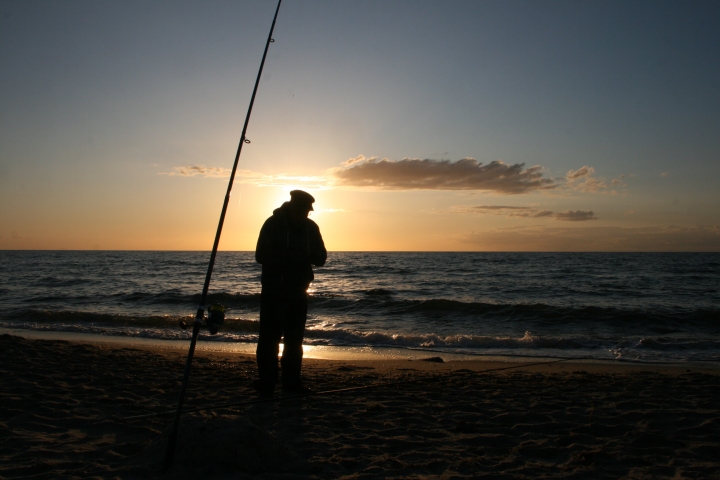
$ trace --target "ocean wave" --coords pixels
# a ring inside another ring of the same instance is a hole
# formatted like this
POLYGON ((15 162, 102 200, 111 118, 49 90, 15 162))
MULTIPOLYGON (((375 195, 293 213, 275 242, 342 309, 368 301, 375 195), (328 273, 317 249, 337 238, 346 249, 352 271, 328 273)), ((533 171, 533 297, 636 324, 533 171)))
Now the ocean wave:
POLYGON ((68 278, 52 276, 46 276, 35 279, 34 286, 55 288, 60 287, 75 287, 81 285, 92 283, 92 279, 79 277, 72 277, 68 278))
POLYGON ((391 290, 382 288, 374 288, 372 289, 364 290, 362 293, 369 296, 387 296, 392 295, 395 293, 391 290))
MULTIPOLYGON (((107 336, 126 337, 161 340, 179 340, 190 339, 191 329, 185 330, 178 327, 174 328, 141 327, 125 326, 113 326, 91 323, 86 324, 76 323, 60 324, 56 323, 48 324, 21 322, 14 323, 0 321, 0 327, 4 328, 76 333, 82 333, 107 336)), ((231 333, 227 331, 216 335, 203 335, 202 339, 206 341, 237 342, 257 342, 257 333, 231 333)))
POLYGON ((650 337, 646 338, 642 338, 635 347, 645 349, 666 351, 669 350, 714 350, 720 352, 720 340, 687 338, 663 337, 657 337, 653 338, 650 337))
POLYGON ((504 304, 500 303, 467 302, 445 299, 408 300, 395 298, 389 290, 376 289, 382 291, 370 290, 364 298, 354 299, 343 297, 326 298, 318 297, 311 297, 310 302, 320 313, 345 312, 375 314, 393 316, 402 315, 423 316, 432 318, 447 317, 455 318, 459 316, 506 321, 517 321, 528 320, 545 324, 566 324, 576 322, 590 325, 600 323, 616 326, 646 327, 660 333, 690 326, 708 327, 720 332, 720 325, 716 320, 720 315, 720 309, 704 308, 695 309, 678 307, 649 309, 605 307, 592 306, 562 307, 539 303, 504 304))
MULTIPOLYGON (((137 291, 116 293, 104 296, 105 299, 109 299, 120 304, 151 305, 170 305, 196 307, 201 299, 201 294, 189 294, 176 290, 170 290, 159 293, 137 291)), ((216 293, 209 293, 206 299, 206 304, 219 303, 229 307, 247 307, 260 306, 260 293, 247 294, 223 292, 216 293)), ((48 302, 84 302, 90 300, 96 301, 97 297, 84 294, 78 294, 71 297, 64 295, 51 294, 45 295, 28 296, 26 303, 37 304, 48 302)))
MULTIPOLYGON (((529 328, 573 326, 603 326, 657 335, 671 334, 693 328, 714 334, 720 333, 720 309, 683 307, 627 308, 592 306, 558 306, 540 303, 507 303, 467 302, 442 298, 414 299, 401 298, 399 293, 383 287, 362 290, 360 295, 338 292, 321 292, 310 295, 309 300, 311 314, 318 316, 350 316, 375 317, 381 322, 387 318, 402 318, 412 322, 419 319, 459 321, 458 326, 477 324, 484 321, 507 324, 517 323, 520 328, 529 328)), ((156 310, 182 310, 186 307, 189 314, 194 312, 201 298, 199 294, 190 295, 179 291, 167 291, 160 293, 135 292, 116 293, 110 303, 118 305, 118 311, 130 311, 136 306, 148 307, 159 306, 156 310)), ((56 295, 29 298, 28 303, 34 304, 35 308, 16 308, 0 313, 0 318, 17 319, 31 317, 68 316, 72 312, 43 310, 37 307, 43 304, 60 302, 77 305, 94 304, 87 295, 79 295, 71 299, 56 295)), ((220 303, 236 315, 260 311, 260 293, 244 293, 216 292, 208 295, 205 304, 220 303)), ((81 315, 104 315, 99 313, 81 313, 81 315)))
MULTIPOLYGON (((629 361, 656 361, 669 362, 703 361, 720 362, 720 339, 707 339, 687 337, 644 337, 638 340, 630 338, 606 338, 587 336, 537 335, 527 332, 521 336, 412 334, 371 331, 367 332, 341 328, 308 328, 306 332, 304 344, 313 346, 392 348, 474 355, 547 356, 601 358, 629 361)), ((0 327, 4 328, 67 332, 161 340, 180 340, 189 339, 191 329, 183 330, 169 317, 130 317, 91 314, 84 316, 76 312, 67 312, 67 321, 60 322, 58 316, 53 316, 51 321, 0 321, 0 327), (95 320, 110 320, 114 322, 95 320)), ((226 321, 217 335, 208 335, 203 327, 201 337, 203 341, 257 343, 259 322, 238 319, 226 321)))
MULTIPOLYGON (((597 340, 584 338, 542 337, 526 332, 523 337, 458 335, 412 334, 355 331, 347 329, 308 329, 305 333, 305 344, 313 345, 412 348, 475 349, 571 349, 596 348, 600 345, 597 340)), ((56 318, 52 321, 18 322, 0 321, 0 327, 48 331, 60 331, 121 336, 132 336, 141 338, 176 339, 187 338, 189 330, 184 330, 171 320, 165 317, 123 317, 123 321, 118 321, 119 316, 109 315, 98 315, 84 316, 75 311, 70 314, 63 323, 56 318), (88 320, 106 320, 113 317, 114 323, 88 320)), ((227 341, 256 341, 260 322, 237 320, 229 320, 221 328, 221 332, 204 340, 227 341)))
POLYGON ((546 337, 536 336, 527 331, 523 337, 498 336, 464 335, 410 334, 376 332, 363 332, 344 329, 308 329, 305 336, 308 342, 313 344, 402 347, 468 349, 491 349, 495 348, 510 349, 518 348, 529 349, 570 349, 597 348, 599 344, 597 340, 589 339, 558 337, 546 337))
MULTIPOLYGON (((47 329, 53 329, 53 325, 62 326, 74 325, 83 330, 89 325, 93 328, 119 329, 130 327, 136 329, 143 329, 152 328, 165 330, 172 329, 178 329, 181 321, 190 324, 194 321, 194 315, 136 315, 74 311, 25 310, 21 313, 10 317, 5 316, 5 321, 0 323, 7 325, 24 325, 28 328, 47 329)), ((227 318, 222 328, 226 331, 241 332, 259 332, 259 321, 236 318, 227 318)))
MULTIPOLYGON (((158 304, 181 305, 190 305, 194 306, 198 305, 202 297, 201 294, 188 294, 177 290, 158 293, 139 292, 121 293, 113 295, 114 299, 124 302, 136 303, 148 305, 158 304)), ((247 294, 224 292, 212 292, 207 295, 206 304, 219 303, 229 307, 251 307, 260 304, 260 293, 247 294)))
MULTIPOLYGON (((720 324, 716 320, 720 315, 720 308, 694 308, 682 305, 633 307, 574 305, 567 306, 525 302, 518 303, 465 301, 446 298, 409 298, 404 290, 377 287, 348 291, 315 291, 309 297, 311 313, 321 316, 374 316, 378 318, 404 318, 413 323, 416 319, 439 319, 473 323, 486 320, 505 323, 516 322, 521 326, 534 329, 540 326, 587 325, 600 325, 655 334, 666 334, 693 328, 711 333, 720 333, 720 324)), ((158 292, 128 291, 105 295, 99 302, 119 310, 132 310, 135 306, 152 307, 159 311, 185 308, 192 314, 200 301, 202 295, 176 289, 158 292)), ((260 304, 260 292, 247 293, 219 291, 208 294, 205 304, 219 303, 235 313, 258 311, 260 304)), ((67 296, 62 292, 45 292, 41 295, 29 296, 22 303, 33 304, 35 308, 53 308, 57 305, 93 305, 98 303, 98 299, 79 288, 75 295, 67 296)), ((27 315, 23 309, 12 308, 0 314, 0 319, 27 315)), ((425 294, 418 283, 414 288, 414 294, 425 294)))

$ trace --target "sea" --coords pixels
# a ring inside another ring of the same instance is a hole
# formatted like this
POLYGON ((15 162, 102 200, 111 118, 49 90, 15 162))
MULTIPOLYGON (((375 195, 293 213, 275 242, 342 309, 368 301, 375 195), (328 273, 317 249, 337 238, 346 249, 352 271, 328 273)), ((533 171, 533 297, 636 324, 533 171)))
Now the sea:
MULTIPOLYGON (((304 345, 349 350, 411 352, 416 355, 517 358, 579 358, 653 363, 720 362, 720 253, 516 253, 330 252, 326 265, 316 269, 316 277, 309 291, 309 312, 304 345)), ((180 321, 191 323, 197 310, 210 252, 148 251, 0 251, 0 327, 3 331, 90 334, 108 339, 150 339, 159 343, 190 340, 190 331, 179 327, 180 321)), ((203 329, 200 340, 218 345, 253 347, 258 335, 261 270, 252 252, 219 252, 216 260, 207 304, 220 303, 226 307, 226 321, 215 336, 203 329)))

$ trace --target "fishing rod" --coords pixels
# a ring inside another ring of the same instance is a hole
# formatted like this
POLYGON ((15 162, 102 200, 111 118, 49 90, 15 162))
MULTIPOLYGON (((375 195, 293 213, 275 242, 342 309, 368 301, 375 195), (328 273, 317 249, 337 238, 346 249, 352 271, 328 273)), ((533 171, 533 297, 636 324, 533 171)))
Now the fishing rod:
POLYGON ((275 42, 272 37, 279 10, 282 0, 278 0, 277 5, 255 83, 231 173, 214 241, 200 301, 193 326, 191 341, 189 349, 178 403, 173 426, 168 439, 163 467, 164 472, 171 468, 176 447, 178 429, 187 385, 189 378, 192 361, 198 335, 204 319, 211 333, 216 333, 218 325, 223 323, 224 317, 224 309, 220 306, 213 305, 209 310, 208 318, 205 320, 205 305, 213 269, 234 180, 243 145, 250 142, 246 136, 248 126, 255 99, 265 62, 270 43, 275 42))

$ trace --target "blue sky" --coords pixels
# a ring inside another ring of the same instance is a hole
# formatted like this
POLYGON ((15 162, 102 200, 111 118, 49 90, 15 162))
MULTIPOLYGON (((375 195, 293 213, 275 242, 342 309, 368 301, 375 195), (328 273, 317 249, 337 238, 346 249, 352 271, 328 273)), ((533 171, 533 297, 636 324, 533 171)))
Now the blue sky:
MULTIPOLYGON (((318 200, 314 216, 333 250, 720 250, 720 139, 720 32, 720 7, 716 2, 386 1, 345 2, 284 0, 251 122, 222 245, 226 249, 253 250, 261 222, 297 187, 307 188, 318 200), (493 186, 483 168, 494 161, 536 167, 554 188, 509 190, 493 186), (468 174, 456 163, 468 157, 478 162, 461 189, 455 180, 468 174)), ((3 2, 0 6, 0 248, 209 249, 245 113, 276 2, 3 2)))

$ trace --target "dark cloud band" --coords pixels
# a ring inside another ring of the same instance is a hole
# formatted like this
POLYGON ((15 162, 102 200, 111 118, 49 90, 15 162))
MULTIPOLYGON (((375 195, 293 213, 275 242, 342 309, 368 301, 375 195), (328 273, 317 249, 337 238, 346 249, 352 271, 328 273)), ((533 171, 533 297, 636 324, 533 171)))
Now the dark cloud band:
POLYGON ((581 221, 598 220, 593 211, 573 210, 569 210, 562 212, 555 212, 547 210, 541 210, 529 207, 507 206, 482 205, 478 206, 461 207, 455 210, 465 213, 472 213, 502 215, 510 217, 535 218, 550 218, 561 221, 581 221))
POLYGON ((405 159, 398 161, 383 159, 358 157, 345 163, 343 167, 334 170, 333 174, 336 184, 345 186, 368 187, 397 190, 477 190, 490 191, 503 194, 520 194, 540 190, 554 189, 558 186, 553 180, 543 177, 542 167, 536 166, 525 168, 524 164, 508 165, 501 161, 494 161, 485 165, 471 158, 467 158, 454 162, 448 160, 414 159, 405 159))

